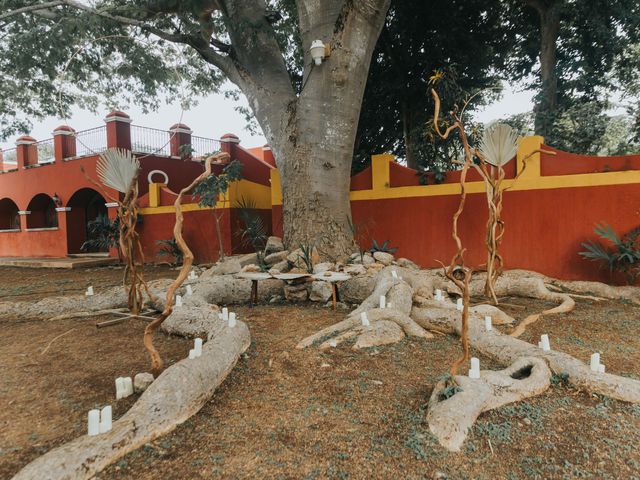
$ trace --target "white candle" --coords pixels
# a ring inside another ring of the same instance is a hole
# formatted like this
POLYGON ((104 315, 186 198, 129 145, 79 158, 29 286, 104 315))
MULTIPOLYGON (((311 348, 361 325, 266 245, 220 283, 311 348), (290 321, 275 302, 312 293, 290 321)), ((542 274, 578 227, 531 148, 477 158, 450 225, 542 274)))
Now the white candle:
POLYGON ((123 382, 124 380, 124 397, 127 397, 133 394, 134 392, 133 386, 133 382, 131 377, 124 377, 123 382))
POLYGON ((332 348, 338 347, 337 346, 337 341, 335 340, 331 340, 329 343, 332 348))
POLYGON ((370 324, 367 314, 367 313, 363 311, 360 315, 362 324, 364 326, 369 326, 370 324))
POLYGON ((470 358, 471 363, 471 367, 468 374, 469 378, 475 379, 479 379, 480 377, 480 362, 478 358, 474 357, 470 358))
POLYGON ((463 304, 463 300, 462 298, 458 298, 456 305, 457 310, 462 311, 464 306, 463 304))
POLYGON ((100 410, 96 409, 88 411, 88 435, 93 436, 100 434, 100 410))
POLYGON ((435 292, 435 299, 438 301, 442 301, 443 297, 442 290, 438 289, 436 289, 435 292))
POLYGON ((541 346, 543 351, 550 351, 550 345, 549 338, 547 334, 543 334, 542 336, 541 334, 541 346))
POLYGON ((492 329, 492 320, 491 316, 485 316, 485 327, 486 331, 491 331, 492 329))
POLYGON ((591 371, 596 372, 600 371, 599 370, 600 362, 600 353, 596 352, 591 355, 590 360, 590 367, 591 371))
POLYGON ((190 359, 195 359, 196 357, 196 353, 194 349, 190 349, 188 357, 190 359))
POLYGON ((203 342, 202 338, 196 338, 194 341, 194 350, 196 351, 196 355, 199 357, 200 356, 202 352, 202 348, 203 342))
POLYGON ((223 307, 222 312, 222 318, 224 321, 228 321, 229 319, 229 312, 227 307, 223 307))
POLYGON ((386 308, 386 297, 383 295, 381 295, 380 298, 379 303, 380 301, 380 308, 382 309, 386 308))
POLYGON ((124 397, 125 388, 124 379, 123 377, 119 377, 115 379, 116 391, 116 399, 120 399, 124 397))
POLYGON ((197 278, 197 277, 194 271, 192 270, 191 270, 189 275, 189 279, 192 280, 198 279, 197 278))
POLYGON ((193 290, 191 286, 192 285, 187 285, 186 287, 186 291, 187 295, 191 295, 193 294, 193 290))
POLYGON ((108 432, 112 427, 112 407, 110 405, 103 407, 100 413, 100 421, 99 432, 102 433, 108 432))
POLYGON ((398 277, 396 270, 392 270, 392 277, 397 279, 398 277))
POLYGON ((181 307, 183 305, 182 300, 182 296, 180 295, 176 295, 175 302, 175 307, 181 307))
POLYGON ((234 327, 236 326, 236 313, 234 312, 230 312, 228 315, 228 319, 229 327, 233 328, 234 327))
POLYGON ((599 364, 599 370, 598 368, 599 373, 605 373, 605 365, 603 364, 599 364))
POLYGON ((85 293, 86 296, 92 296, 94 295, 94 291, 93 286, 89 286, 88 285, 87 290, 85 293))

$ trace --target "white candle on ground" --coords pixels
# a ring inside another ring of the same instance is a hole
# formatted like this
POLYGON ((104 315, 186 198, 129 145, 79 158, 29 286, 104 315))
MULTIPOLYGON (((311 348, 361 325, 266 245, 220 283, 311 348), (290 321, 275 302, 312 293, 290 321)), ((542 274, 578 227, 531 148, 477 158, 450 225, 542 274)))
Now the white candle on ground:
POLYGON ((124 377, 123 382, 124 380, 124 396, 127 397, 133 394, 134 392, 133 386, 133 382, 131 377, 124 377))
POLYGON ((471 363, 471 367, 468 374, 469 378, 475 379, 479 379, 480 377, 480 362, 478 358, 474 357, 470 358, 471 363))
POLYGON ((228 321, 229 319, 229 312, 227 307, 223 307, 222 312, 222 318, 224 321, 228 321))
POLYGON ((590 367, 591 371, 597 372, 599 371, 600 361, 600 353, 596 352, 591 355, 590 360, 590 367))
POLYGON ((491 316, 485 316, 485 327, 486 331, 491 331, 492 329, 492 320, 491 316))
POLYGON ((463 304, 463 300, 462 298, 458 298, 456 305, 457 310, 462 311, 464 306, 463 304))
POLYGON ((93 436, 100 434, 100 410, 96 409, 88 411, 88 435, 93 436))
POLYGON ((119 377, 115 379, 116 391, 116 399, 120 399, 124 397, 125 388, 124 379, 123 377, 119 377))
POLYGON ((396 270, 392 270, 392 277, 397 279, 398 277, 397 271, 396 270))
POLYGON ((599 364, 599 370, 598 368, 599 373, 605 373, 605 365, 603 364, 599 364))
POLYGON ((380 301, 380 308, 382 309, 386 308, 386 297, 383 295, 381 295, 380 298, 379 303, 380 301))
POLYGON ((196 274, 193 270, 191 270, 189 275, 189 279, 192 280, 193 280, 197 279, 197 275, 196 274))
POLYGON ((203 342, 202 338, 196 338, 194 341, 194 349, 196 352, 197 356, 200 356, 202 352, 202 348, 203 342))
POLYGON ((543 334, 542 336, 541 334, 541 346, 544 352, 545 351, 550 351, 550 345, 549 338, 547 334, 543 334))
POLYGON ((196 357, 196 353, 194 349, 190 349, 188 357, 190 359, 195 359, 196 357))
POLYGON ((186 287, 186 291, 187 295, 191 295, 193 294, 193 290, 191 286, 192 285, 187 285, 186 287))
POLYGON ((331 340, 329 343, 332 348, 338 347, 337 346, 337 341, 335 340, 331 340))
POLYGON ((112 418, 112 414, 111 405, 107 405, 107 406, 103 408, 100 412, 100 433, 108 432, 111 428, 112 418))
POLYGON ((361 321, 363 326, 369 326, 370 324, 368 317, 366 312, 361 312, 360 317, 361 317, 361 321))
POLYGON ((182 296, 180 295, 176 295, 175 302, 175 307, 181 307, 183 305, 182 300, 182 296))
POLYGON ((443 298, 442 291, 443 290, 437 289, 435 291, 435 299, 438 301, 442 301, 443 298))
POLYGON ((230 312, 228 315, 229 328, 230 327, 232 328, 236 326, 236 313, 234 312, 230 312))
POLYGON ((99 429, 100 433, 104 433, 109 431, 112 427, 112 407, 109 405, 103 408, 100 412, 100 425, 99 429))
POLYGON ((85 293, 86 296, 92 296, 94 295, 94 291, 93 286, 89 286, 88 285, 87 290, 85 293))

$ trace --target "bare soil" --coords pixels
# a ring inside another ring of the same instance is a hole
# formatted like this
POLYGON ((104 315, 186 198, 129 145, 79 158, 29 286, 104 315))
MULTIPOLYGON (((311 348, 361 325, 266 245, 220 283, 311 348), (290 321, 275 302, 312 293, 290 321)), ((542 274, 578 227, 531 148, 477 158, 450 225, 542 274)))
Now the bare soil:
MULTIPOLYGON (((299 351, 294 348, 299 339, 343 318, 345 314, 309 305, 236 307, 239 317, 250 325, 253 344, 220 388, 200 412, 171 433, 126 456, 97 477, 104 479, 297 478, 413 478, 487 479, 640 478, 640 407, 578 391, 556 376, 553 387, 544 395, 481 415, 460 454, 451 454, 439 446, 428 430, 424 408, 434 384, 460 352, 457 338, 439 335, 430 340, 407 340, 394 346, 358 351, 345 346, 322 353, 313 349, 299 351)), ((39 351, 57 334, 78 325, 93 326, 93 319, 51 324, 21 333, 22 323, 4 324, 0 348, 2 378, 1 405, 13 400, 10 413, 0 410, 0 478, 10 475, 39 453, 85 432, 86 410, 113 397, 113 377, 143 371, 148 364, 133 328, 144 328, 138 321, 73 338, 77 331, 56 341, 44 356, 55 362, 38 361, 39 351), (44 420, 41 406, 56 404, 51 420, 44 420), (110 338, 94 339, 108 331, 110 338), (37 360, 40 368, 27 366, 37 360)), ((575 312, 545 317, 527 329, 522 338, 537 343, 540 334, 548 333, 554 349, 565 351, 587 362, 592 351, 600 351, 608 372, 640 378, 640 308, 626 303, 577 300, 575 312)), ((510 297, 504 310, 519 319, 549 307, 548 303, 510 297)), ((162 345, 165 356, 185 356, 189 342, 167 338, 162 345)), ((121 416, 132 400, 117 403, 113 416, 121 416)), ((483 368, 502 368, 477 353, 483 368)))

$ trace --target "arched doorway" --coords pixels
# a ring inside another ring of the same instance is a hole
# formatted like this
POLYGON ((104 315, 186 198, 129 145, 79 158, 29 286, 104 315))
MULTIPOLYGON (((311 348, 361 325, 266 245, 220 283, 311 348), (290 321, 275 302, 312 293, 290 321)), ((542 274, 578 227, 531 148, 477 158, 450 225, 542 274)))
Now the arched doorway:
POLYGON ((15 202, 8 198, 3 198, 5 199, 0 200, 0 230, 20 230, 20 220, 18 212, 19 210, 15 202))
POLYGON ((48 228, 50 229, 58 227, 58 218, 55 204, 53 200, 48 194, 40 193, 33 197, 26 209, 31 212, 27 217, 27 229, 43 229, 48 228))
POLYGON ((84 188, 75 192, 68 201, 66 206, 71 208, 67 213, 67 242, 69 254, 104 252, 108 252, 108 247, 106 244, 100 245, 95 241, 101 236, 103 231, 108 228, 110 224, 104 197, 96 191, 90 188, 84 188), (89 246, 84 243, 91 240, 89 246), (92 225, 94 226, 94 234, 91 230, 92 225), (85 249, 81 248, 85 245, 85 249))

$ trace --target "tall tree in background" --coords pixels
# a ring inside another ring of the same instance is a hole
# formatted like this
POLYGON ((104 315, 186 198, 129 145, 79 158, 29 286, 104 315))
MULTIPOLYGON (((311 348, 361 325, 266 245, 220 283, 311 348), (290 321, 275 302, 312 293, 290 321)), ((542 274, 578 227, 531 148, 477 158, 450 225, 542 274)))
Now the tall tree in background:
POLYGON ((511 58, 510 71, 514 80, 527 80, 533 71, 536 80, 529 86, 537 91, 535 110, 535 133, 543 136, 553 143, 556 123, 561 113, 580 104, 591 103, 591 114, 594 107, 599 105, 601 111, 608 107, 606 91, 612 87, 612 73, 616 60, 630 44, 637 42, 640 10, 637 0, 522 0, 518 2, 511 2, 510 17, 514 27, 520 33, 516 38, 515 53, 511 58))
POLYGON ((61 95, 64 104, 97 105, 96 93, 109 99, 127 90, 145 105, 152 106, 160 93, 176 94, 183 86, 193 93, 216 92, 225 78, 235 84, 247 98, 252 111, 274 151, 282 180, 285 243, 292 245, 322 242, 327 253, 335 255, 352 251, 353 240, 347 220, 350 216, 349 181, 356 129, 371 57, 391 0, 202 0, 179 1, 173 0, 100 0, 90 4, 73 0, 32 1, 4 0, 0 12, 0 69, 4 86, 0 95, 2 123, 16 126, 14 118, 24 121, 27 116, 59 115, 55 100, 61 95), (331 47, 330 56, 316 66, 309 55, 313 40, 320 40, 331 47), (65 81, 78 87, 73 91, 63 89, 55 80, 62 69, 68 67, 65 81), (151 40, 147 43, 122 39, 151 40), (89 48, 76 49, 89 43, 89 48))
MULTIPOLYGON (((354 170, 365 167, 371 153, 387 151, 405 159, 410 168, 436 164, 449 158, 454 138, 443 140, 436 135, 428 136, 428 130, 425 126, 433 116, 434 106, 428 87, 429 78, 436 70, 444 74, 438 86, 443 99, 443 111, 449 111, 455 103, 460 103, 468 96, 486 88, 499 86, 497 72, 503 69, 514 33, 504 15, 505 11, 502 0, 455 0, 447 2, 431 2, 397 1, 393 2, 374 52, 359 124, 355 154, 354 170)), ((476 97, 470 109, 495 96, 489 93, 476 97)))

